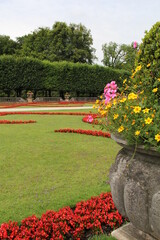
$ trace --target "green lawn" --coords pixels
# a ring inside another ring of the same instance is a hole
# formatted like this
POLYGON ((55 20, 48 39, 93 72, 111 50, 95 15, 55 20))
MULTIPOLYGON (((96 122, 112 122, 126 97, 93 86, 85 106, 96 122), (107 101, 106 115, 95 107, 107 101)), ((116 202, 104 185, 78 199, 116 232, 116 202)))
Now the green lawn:
MULTIPOLYGON (((114 160, 117 153, 120 148, 115 142, 110 139, 99 137, 75 134, 54 133, 54 129, 65 128, 97 129, 98 125, 94 128, 90 125, 82 122, 82 116, 65 116, 31 115, 10 115, 1 117, 0 119, 17 120, 28 120, 30 119, 38 121, 34 124, 18 125, 0 125, 1 132, 0 137, 1 148, 0 161, 0 223, 10 220, 20 221, 24 218, 33 214, 40 216, 48 209, 57 210, 65 206, 73 206, 79 201, 88 199, 92 196, 96 196, 103 192, 109 191, 108 178, 109 169, 114 160)), ((83 112, 86 110, 80 110, 83 112)))

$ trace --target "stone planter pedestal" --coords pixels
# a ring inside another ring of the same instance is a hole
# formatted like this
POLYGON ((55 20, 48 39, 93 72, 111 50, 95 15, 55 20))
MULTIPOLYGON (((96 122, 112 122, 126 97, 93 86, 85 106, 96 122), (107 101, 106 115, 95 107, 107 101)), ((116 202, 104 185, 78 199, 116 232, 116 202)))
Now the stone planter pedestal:
POLYGON ((113 139, 123 147, 119 152, 116 158, 115 162, 112 166, 110 170, 110 183, 113 200, 118 210, 121 214, 129 219, 130 223, 125 226, 114 231, 112 234, 114 236, 119 240, 153 240, 160 240, 160 153, 156 152, 154 148, 152 148, 148 151, 142 146, 137 147, 135 155, 133 148, 128 146, 125 141, 112 135, 113 139))

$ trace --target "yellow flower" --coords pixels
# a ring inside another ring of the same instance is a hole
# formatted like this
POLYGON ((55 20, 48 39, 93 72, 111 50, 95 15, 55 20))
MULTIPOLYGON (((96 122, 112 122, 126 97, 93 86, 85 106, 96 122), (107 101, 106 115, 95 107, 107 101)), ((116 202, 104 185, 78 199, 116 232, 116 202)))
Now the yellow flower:
POLYGON ((144 90, 143 90, 139 93, 142 94, 144 93, 144 90))
POLYGON ((114 120, 118 118, 119 116, 119 114, 114 114, 114 117, 113 115, 114 120))
POLYGON ((128 95, 128 100, 132 100, 137 99, 138 95, 137 97, 137 94, 131 93, 128 95))
POLYGON ((145 119, 145 123, 148 124, 150 124, 151 123, 153 119, 148 117, 149 118, 145 119))
POLYGON ((157 78, 158 81, 160 81, 160 78, 157 78))
POLYGON ((155 88, 151 91, 154 93, 156 93, 158 90, 158 88, 155 88))
POLYGON ((123 84, 125 84, 127 80, 126 78, 123 82, 123 84))
POLYGON ((138 136, 140 133, 140 131, 138 130, 136 131, 135 132, 135 136, 138 136))
POLYGON ((113 101, 113 102, 114 107, 117 103, 117 100, 115 98, 113 101))
POLYGON ((103 110, 101 110, 99 111, 102 116, 105 116, 107 113, 107 111, 103 110))
POLYGON ((135 106, 133 111, 136 113, 139 113, 141 111, 141 107, 137 106, 135 106))
POLYGON ((147 67, 150 67, 151 64, 149 64, 151 63, 147 64, 147 67))
POLYGON ((107 109, 111 108, 112 104, 110 103, 108 103, 105 108, 107 111, 107 109))
POLYGON ((118 132, 122 132, 124 129, 123 125, 122 127, 121 125, 118 129, 118 132))
POLYGON ((138 66, 137 66, 135 70, 136 72, 141 70, 142 66, 140 65, 138 66))
POLYGON ((156 134, 158 135, 155 135, 155 139, 158 143, 160 140, 160 134, 156 134))
POLYGON ((143 110, 142 109, 143 113, 148 113, 150 109, 146 108, 143 110))
POLYGON ((125 102, 126 100, 126 99, 124 96, 121 100, 118 101, 122 103, 125 102))
POLYGON ((133 79, 136 73, 136 71, 132 73, 131 78, 133 79))

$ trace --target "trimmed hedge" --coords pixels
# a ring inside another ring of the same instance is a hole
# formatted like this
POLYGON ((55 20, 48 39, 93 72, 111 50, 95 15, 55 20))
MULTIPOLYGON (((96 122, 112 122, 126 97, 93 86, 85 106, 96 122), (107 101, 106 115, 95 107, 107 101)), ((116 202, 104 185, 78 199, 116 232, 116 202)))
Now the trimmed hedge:
POLYGON ((20 95, 21 90, 30 90, 34 91, 41 90, 57 91, 60 93, 71 92, 75 92, 77 95, 82 94, 88 94, 88 96, 96 96, 103 92, 104 85, 112 80, 116 80, 118 85, 121 86, 122 80, 127 77, 129 77, 130 73, 122 70, 116 70, 101 66, 97 65, 90 65, 78 63, 60 62, 55 62, 41 61, 37 59, 23 57, 5 56, 0 56, 0 90, 14 90, 20 95))
POLYGON ((34 89, 32 90, 43 89, 44 87, 44 80, 45 80, 43 72, 44 70, 44 63, 36 59, 26 58, 18 58, 11 56, 1 56, 0 59, 0 89, 3 90, 7 90, 9 91, 14 90, 16 91, 18 96, 19 96, 21 91, 23 90, 34 89))

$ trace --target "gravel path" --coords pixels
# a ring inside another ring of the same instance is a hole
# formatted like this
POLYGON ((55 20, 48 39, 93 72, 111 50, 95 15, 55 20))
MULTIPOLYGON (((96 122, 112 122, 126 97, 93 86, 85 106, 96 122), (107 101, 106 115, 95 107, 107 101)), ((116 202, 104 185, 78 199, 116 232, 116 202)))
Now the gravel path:
POLYGON ((78 110, 87 109, 91 109, 94 107, 90 106, 92 107, 88 106, 89 107, 85 106, 87 107, 36 107, 32 108, 34 107, 28 108, 30 107, 26 108, 4 108, 2 109, 1 107, 0 112, 24 112, 29 111, 27 112, 32 111, 37 111, 48 110, 46 111, 51 110, 78 110))

